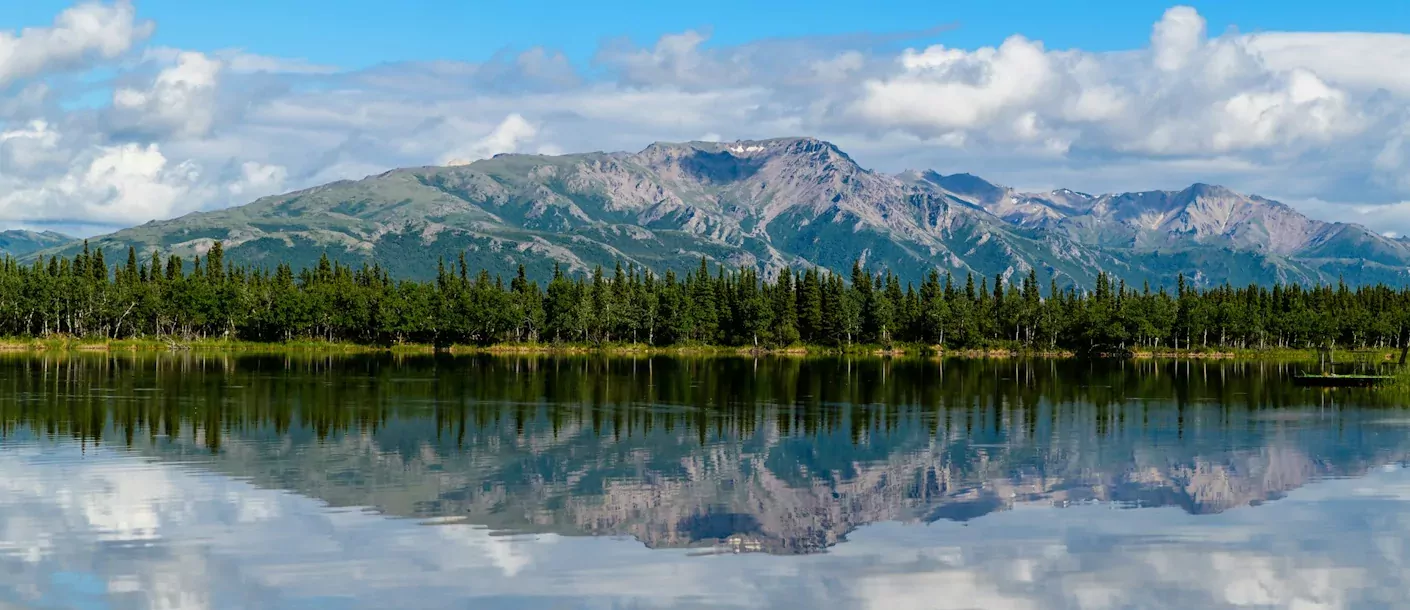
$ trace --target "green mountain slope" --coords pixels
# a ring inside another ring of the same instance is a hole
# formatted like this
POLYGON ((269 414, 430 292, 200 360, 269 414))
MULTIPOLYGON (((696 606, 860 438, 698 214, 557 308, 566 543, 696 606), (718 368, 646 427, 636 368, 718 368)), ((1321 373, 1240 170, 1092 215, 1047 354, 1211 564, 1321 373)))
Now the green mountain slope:
MULTIPOLYGON (((1349 282, 1404 282, 1410 263, 1410 245, 1365 232, 1336 236, 1322 223, 1302 242, 1310 251, 1248 246, 1269 232, 1248 221, 1237 239, 1213 239, 1200 232, 1234 200, 1243 218, 1255 217, 1245 210, 1276 206, 1280 231, 1291 210, 1274 202, 1242 199, 1220 188, 1198 185, 1193 192, 1160 200, 1169 208, 1186 200, 1185 215, 1171 214, 1165 225, 1133 230, 1129 214, 1089 214, 1088 197, 1074 192, 1067 203, 1034 202, 1052 222, 1041 222, 994 207, 1009 191, 972 176, 961 179, 931 173, 893 176, 867 171, 832 144, 807 137, 730 143, 655 144, 638 153, 593 153, 556 156, 502 155, 465 166, 410 168, 263 199, 245 206, 154 222, 93 240, 93 247, 199 256, 220 239, 230 260, 271 266, 281 261, 310 266, 323 254, 350 264, 378 263, 399 277, 432 278, 439 259, 453 260, 463 252, 470 266, 508 275, 523 263, 534 278, 547 278, 556 264, 578 274, 622 260, 659 271, 695 269, 702 257, 727 266, 755 266, 769 273, 785 267, 820 266, 845 274, 857 259, 915 281, 934 267, 958 275, 1015 275, 1036 269, 1041 279, 1088 286, 1102 270, 1133 283, 1171 285, 1181 272, 1201 283, 1299 281, 1323 281, 1350 273, 1349 282), (1375 252, 1357 268, 1355 252, 1362 245, 1375 252)), ((72 244, 38 254, 73 254, 81 245, 72 244)), ((1297 241, 1282 230, 1278 244, 1297 241)))
POLYGON ((0 255, 7 255, 21 257, 46 249, 51 248, 74 241, 72 237, 57 232, 49 231, 38 232, 25 230, 0 231, 0 255))

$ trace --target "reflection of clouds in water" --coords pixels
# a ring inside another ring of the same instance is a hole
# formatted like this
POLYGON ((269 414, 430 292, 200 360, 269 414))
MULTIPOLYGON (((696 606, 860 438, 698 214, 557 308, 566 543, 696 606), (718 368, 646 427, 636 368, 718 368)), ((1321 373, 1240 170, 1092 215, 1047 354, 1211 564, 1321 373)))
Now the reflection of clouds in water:
MULTIPOLYGON (((483 561, 487 560, 506 577, 514 577, 533 564, 533 557, 525 551, 532 545, 526 544, 526 540, 500 536, 489 536, 484 529, 466 525, 449 524, 434 527, 434 533, 450 547, 472 552, 442 557, 438 567, 441 571, 451 571, 457 569, 473 569, 483 567, 483 561)), ((425 543, 425 536, 401 536, 398 541, 411 553, 418 552, 418 545, 425 543)), ((544 536, 536 539, 535 545, 551 544, 555 536, 544 536)))
MULTIPOLYGON (((875 608, 1333 608, 1388 607, 1410 595, 1403 555, 1374 550, 1383 540, 1400 549, 1410 534, 1410 523, 1395 516, 1410 498, 1410 473, 1379 472, 1363 480, 1325 481, 1292 493, 1286 500, 1211 516, 1189 515, 1172 508, 1123 510, 1097 505, 1058 509, 1030 506, 990 516, 967 527, 938 523, 922 531, 889 523, 862 530, 853 539, 863 556, 882 548, 892 560, 885 568, 860 572, 858 591, 875 608), (943 539, 949 550, 938 554, 929 546, 943 539), (1375 491, 1357 498, 1358 489, 1375 491)), ((853 545, 843 545, 835 554, 852 555, 853 545)))
POLYGON ((1404 558, 1410 535, 1410 516, 1401 516, 1410 498, 1410 471, 1383 468, 1362 479, 1325 481, 1294 490, 1283 500, 1204 517, 1173 508, 1122 510, 1099 504, 1058 509, 1025 504, 966 523, 940 522, 927 526, 886 523, 863 528, 827 554, 801 557, 755 555, 694 557, 683 551, 653 551, 632 540, 543 536, 500 537, 478 528, 381 517, 356 509, 330 510, 319 501, 187 467, 150 462, 105 450, 87 452, 67 445, 43 449, 7 446, 0 456, 0 608, 7 604, 126 608, 339 607, 677 606, 926 608, 1380 608, 1410 597, 1404 558))

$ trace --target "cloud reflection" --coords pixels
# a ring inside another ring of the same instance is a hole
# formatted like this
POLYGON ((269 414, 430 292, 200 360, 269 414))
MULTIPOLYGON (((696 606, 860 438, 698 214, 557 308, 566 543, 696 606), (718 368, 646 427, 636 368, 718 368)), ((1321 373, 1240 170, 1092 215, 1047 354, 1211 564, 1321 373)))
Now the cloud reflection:
POLYGON ((8 445, 0 455, 0 534, 0 603, 21 607, 196 608, 682 607, 955 608, 1380 608, 1410 596, 1404 559, 1410 544, 1410 470, 1382 469, 1358 479, 1327 480, 1292 491, 1281 501, 1215 515, 1193 515, 1175 508, 1120 510, 1104 503, 1057 508, 1045 503, 1017 504, 1014 509, 966 523, 942 521, 927 525, 884 523, 865 527, 827 554, 799 557, 756 555, 694 556, 687 552, 651 550, 632 540, 545 535, 504 537, 474 526, 390 518, 359 509, 331 509, 320 501, 181 464, 162 463, 106 449, 86 451, 67 443, 8 445))

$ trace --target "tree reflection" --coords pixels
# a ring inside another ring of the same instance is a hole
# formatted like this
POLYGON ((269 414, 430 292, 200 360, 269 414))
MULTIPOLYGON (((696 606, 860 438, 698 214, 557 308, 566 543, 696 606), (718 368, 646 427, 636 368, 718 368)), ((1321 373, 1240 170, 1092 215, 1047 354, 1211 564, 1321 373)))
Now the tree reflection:
POLYGON ((858 525, 883 520, 971 520, 1021 502, 1113 502, 1123 506, 1179 506, 1193 513, 1217 512, 1272 499, 1317 477, 1356 475, 1374 466, 1404 459, 1406 439, 1400 428, 1372 425, 1388 398, 1364 392, 1311 390, 1290 385, 1296 366, 1264 362, 1016 360, 954 360, 536 357, 135 355, 8 356, 0 360, 0 434, 37 435, 199 463, 270 486, 316 496, 336 506, 374 506, 389 514, 413 517, 463 516, 498 530, 634 535, 653 546, 725 546, 782 553, 812 552, 837 543, 858 525))

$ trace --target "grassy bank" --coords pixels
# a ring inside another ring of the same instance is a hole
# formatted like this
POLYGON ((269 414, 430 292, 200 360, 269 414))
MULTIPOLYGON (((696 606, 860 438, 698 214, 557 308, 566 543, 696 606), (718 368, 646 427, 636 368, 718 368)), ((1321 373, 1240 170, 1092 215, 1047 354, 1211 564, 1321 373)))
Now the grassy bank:
POLYGON ((239 353, 425 353, 528 355, 547 354, 572 355, 604 354, 611 355, 671 355, 688 356, 763 355, 856 355, 897 356, 921 352, 896 348, 887 351, 878 346, 854 346, 847 348, 815 346, 793 346, 782 348, 761 348, 706 345, 654 346, 639 343, 581 344, 519 343, 487 345, 454 345, 441 348, 428 344, 369 345, 354 343, 307 340, 286 342, 257 342, 213 339, 193 340, 172 340, 134 339, 109 340, 67 337, 47 338, 14 338, 0 339, 0 352, 216 352, 239 353))
MULTIPOLYGON (((1252 348, 1225 350, 1219 349, 1162 350, 1134 350, 1131 357, 1138 358, 1222 359, 1230 359, 1234 360, 1247 359, 1320 362, 1324 354, 1314 349, 1275 348, 1252 348)), ((1398 361, 1399 353, 1397 349, 1385 348, 1379 349, 1337 351, 1333 354, 1335 364, 1342 365, 1356 363, 1379 363, 1398 361)))
MULTIPOLYGON (((455 345, 438 349, 430 344, 403 344, 384 346, 310 340, 272 343, 214 339, 190 340, 127 339, 113 340, 67 337, 0 339, 0 351, 19 352, 183 352, 280 353, 426 353, 532 355, 586 355, 590 354, 623 355, 732 356, 744 355, 898 357, 1019 358, 1071 358, 1079 355, 1070 351, 999 347, 980 349, 945 349, 940 346, 915 344, 830 346, 798 345, 781 348, 763 348, 709 345, 654 346, 640 343, 586 344, 542 343, 521 343, 488 345, 455 345)), ((1303 349, 1268 348, 1248 349, 1133 350, 1125 356, 1137 359, 1189 359, 1272 360, 1292 362, 1319 362, 1322 357, 1317 350, 1303 349)), ((1376 365, 1396 361, 1399 351, 1391 348, 1335 352, 1338 365, 1361 363, 1376 365)))
POLYGON ((128 339, 114 340, 62 337, 36 339, 0 339, 0 351, 9 352, 181 352, 192 351, 260 353, 313 352, 342 353, 370 353, 386 351, 390 348, 354 344, 316 341, 306 341, 271 343, 220 340, 170 341, 147 339, 128 339))
POLYGON ((1410 367, 1402 368, 1394 373, 1394 379, 1379 386, 1382 390, 1406 394, 1410 394, 1410 367))

